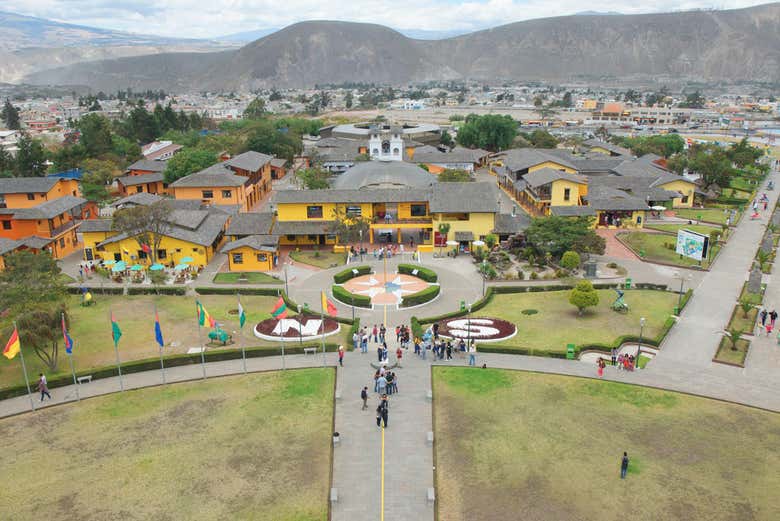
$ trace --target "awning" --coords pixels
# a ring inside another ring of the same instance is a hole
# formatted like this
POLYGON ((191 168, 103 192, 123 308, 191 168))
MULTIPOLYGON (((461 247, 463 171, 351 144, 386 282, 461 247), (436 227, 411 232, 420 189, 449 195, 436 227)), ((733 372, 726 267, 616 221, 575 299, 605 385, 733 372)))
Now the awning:
POLYGON ((455 240, 459 242, 472 241, 474 238, 473 232, 469 231, 456 231, 454 235, 455 240))

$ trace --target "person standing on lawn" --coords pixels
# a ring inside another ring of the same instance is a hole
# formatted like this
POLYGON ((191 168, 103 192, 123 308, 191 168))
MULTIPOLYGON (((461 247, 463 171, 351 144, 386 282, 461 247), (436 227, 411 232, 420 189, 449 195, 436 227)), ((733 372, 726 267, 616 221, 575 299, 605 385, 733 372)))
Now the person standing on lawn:
POLYGON ((469 349, 469 358, 468 365, 471 366, 475 366, 476 364, 476 356, 477 350, 476 345, 474 341, 473 340, 469 349))
POLYGON ((620 473, 621 479, 625 479, 627 474, 628 464, 629 466, 629 459, 627 455, 627 452, 624 452, 621 462, 621 469, 620 473))

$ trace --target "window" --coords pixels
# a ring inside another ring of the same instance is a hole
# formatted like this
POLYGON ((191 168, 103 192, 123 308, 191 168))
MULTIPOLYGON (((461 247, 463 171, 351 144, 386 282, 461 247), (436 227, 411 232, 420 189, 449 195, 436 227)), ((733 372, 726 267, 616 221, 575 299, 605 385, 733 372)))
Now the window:
POLYGON ((394 148, 393 150, 393 154, 394 156, 398 156, 399 154, 399 150, 398 148, 394 148))
POLYGON ((565 188, 564 191, 563 201, 570 201, 571 194, 569 193, 571 192, 570 188, 565 188))
POLYGON ((138 254, 138 258, 141 259, 146 259, 147 257, 147 253, 142 250, 138 250, 137 252, 138 254))
POLYGON ((196 253, 198 253, 200 250, 197 248, 192 248, 192 251, 196 253))
POLYGON ((33 193, 28 193, 27 195, 27 199, 32 201, 33 200, 35 199, 35 194, 33 193))
POLYGON ((213 191, 211 190, 203 190, 202 193, 202 198, 205 199, 212 199, 213 197, 213 191))
POLYGON ((318 235, 314 235, 311 234, 307 235, 307 239, 310 241, 317 241, 318 239, 318 235))
POLYGON ((157 258, 160 259, 166 259, 167 257, 167 250, 163 249, 158 249, 157 252, 157 258))
POLYGON ((683 204, 687 204, 689 199, 689 196, 687 195, 683 197, 681 203, 683 204))
POLYGON ((136 193, 142 193, 143 191, 143 187, 144 186, 140 185, 136 187, 136 193))
POLYGON ((322 218, 323 216, 323 207, 321 206, 307 206, 307 218, 322 218))
POLYGON ((262 253, 258 253, 257 256, 257 260, 260 262, 267 262, 268 258, 267 254, 262 253))
POLYGON ((287 236, 286 234, 286 239, 289 241, 295 241, 296 237, 294 234, 288 234, 287 236))
POLYGON ((372 155, 378 155, 379 153, 378 149, 374 148, 373 150, 372 148, 372 155))
POLYGON ((177 253, 181 253, 181 249, 180 248, 176 248, 175 251, 177 253))
POLYGON ((232 191, 230 190, 222 190, 222 197, 228 199, 232 197, 232 191))
POLYGON ((232 262, 235 264, 242 264, 243 262, 243 254, 241 253, 233 253, 232 256, 232 262))
POLYGON ((12 222, 10 221, 2 221, 2 227, 3 229, 8 230, 12 229, 12 222))
POLYGON ((59 246, 62 248, 66 247, 65 246, 65 240, 64 238, 60 238, 59 242, 59 246))
POLYGON ((411 216, 416 217, 427 216, 427 211, 426 204, 412 204, 410 210, 411 216))
POLYGON ((346 209, 346 215, 350 217, 360 217, 362 214, 362 208, 359 206, 347 206, 346 209))

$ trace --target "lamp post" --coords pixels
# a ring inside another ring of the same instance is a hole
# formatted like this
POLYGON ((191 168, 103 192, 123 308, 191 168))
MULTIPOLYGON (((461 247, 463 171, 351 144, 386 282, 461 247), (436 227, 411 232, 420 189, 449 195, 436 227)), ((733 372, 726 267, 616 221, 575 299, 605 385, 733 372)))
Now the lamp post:
POLYGON ((284 265, 285 286, 285 292, 288 296, 289 295, 288 282, 288 265, 286 262, 284 265))
POLYGON ((297 306, 299 328, 298 326, 299 334, 299 341, 302 348, 302 330, 303 326, 302 319, 301 315, 302 307, 299 303, 297 306))
POLYGON ((680 288, 678 298, 677 312, 678 316, 681 312, 681 305, 683 293, 684 283, 686 279, 690 281, 692 277, 689 273, 686 277, 682 272, 677 272, 676 277, 680 279, 680 288))
POLYGON ((468 337, 468 341, 467 350, 470 349, 471 345, 470 330, 470 316, 472 308, 473 307, 470 303, 467 308, 468 312, 467 321, 468 337))
POLYGON ((646 323, 646 321, 645 317, 641 317, 640 320, 640 329, 639 340, 637 348, 636 362, 635 363, 638 368, 638 366, 640 353, 643 334, 643 329, 646 323))
POLYGON ((363 241, 363 232, 362 228, 357 231, 359 232, 360 244, 359 248, 360 254, 360 260, 362 263, 363 259, 363 251, 362 253, 363 247, 362 249, 363 241))
POLYGON ((487 273, 486 271, 487 265, 487 261, 483 259, 482 264, 482 283, 483 281, 482 288, 482 294, 483 298, 485 296, 486 288, 487 273))

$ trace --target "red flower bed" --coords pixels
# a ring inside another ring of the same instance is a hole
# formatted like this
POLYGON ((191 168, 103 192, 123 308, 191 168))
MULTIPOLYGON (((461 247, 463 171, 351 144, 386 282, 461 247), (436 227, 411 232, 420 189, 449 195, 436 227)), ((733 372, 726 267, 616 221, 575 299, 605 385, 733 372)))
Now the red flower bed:
POLYGON ((461 317, 450 319, 439 323, 439 333, 441 336, 466 339, 470 338, 479 341, 497 341, 509 338, 516 334, 517 330, 516 326, 512 323, 502 319, 487 317, 461 317))
MULTIPOLYGON (((255 332, 263 335, 276 337, 293 338, 315 336, 323 334, 323 326, 320 315, 308 314, 301 314, 279 320, 272 318, 267 319, 259 323, 255 327, 255 332), (318 324, 311 323, 309 321, 316 321, 318 324), (300 323, 302 327, 297 327, 300 323)), ((324 320, 324 333, 326 334, 334 332, 339 329, 339 323, 335 320, 326 316, 324 320)))

